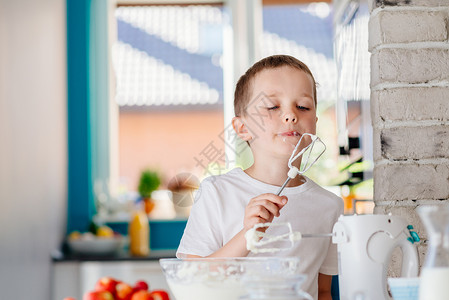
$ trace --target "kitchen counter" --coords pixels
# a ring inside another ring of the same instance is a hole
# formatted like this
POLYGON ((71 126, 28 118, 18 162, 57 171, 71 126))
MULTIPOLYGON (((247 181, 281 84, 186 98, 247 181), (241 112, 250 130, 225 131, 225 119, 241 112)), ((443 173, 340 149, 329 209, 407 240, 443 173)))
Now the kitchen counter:
POLYGON ((80 300, 84 294, 94 288, 96 282, 102 277, 108 276, 132 284, 139 280, 144 280, 149 284, 152 289, 161 289, 169 291, 169 288, 159 264, 159 259, 164 258, 174 258, 176 249, 169 249, 167 250, 152 250, 148 256, 144 257, 137 257, 131 256, 124 250, 113 255, 79 255, 58 250, 54 251, 51 255, 52 263, 52 300, 60 300, 66 297, 73 297, 80 300))
MULTIPOLYGON (((132 284, 139 280, 146 280, 152 289, 163 289, 169 291, 169 288, 166 282, 159 263, 159 259, 164 258, 175 258, 176 249, 182 236, 187 220, 183 219, 161 220, 149 219, 150 233, 150 255, 143 257, 130 256, 126 246, 112 255, 82 255, 71 252, 65 243, 61 249, 54 250, 51 254, 52 266, 52 300, 60 300, 66 297, 73 297, 77 299, 82 299, 83 294, 93 289, 97 281, 102 277, 109 276, 128 283, 132 284)), ((105 223, 116 232, 126 236, 128 229, 128 221, 109 221, 105 223)))
POLYGON ((51 253, 51 258, 53 263, 64 262, 89 262, 96 261, 100 262, 102 261, 106 262, 121 261, 157 261, 162 258, 175 258, 176 249, 169 249, 163 250, 157 249, 159 250, 151 250, 149 255, 142 257, 136 256, 132 256, 124 250, 118 252, 114 254, 108 255, 83 255, 72 253, 69 251, 56 250, 51 253))

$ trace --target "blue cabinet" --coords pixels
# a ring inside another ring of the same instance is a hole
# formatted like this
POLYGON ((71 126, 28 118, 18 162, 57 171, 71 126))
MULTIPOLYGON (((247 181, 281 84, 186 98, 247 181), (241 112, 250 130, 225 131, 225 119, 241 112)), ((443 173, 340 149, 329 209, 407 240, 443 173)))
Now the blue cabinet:
MULTIPOLYGON (((185 228, 187 221, 186 219, 158 220, 151 220, 151 218, 149 222, 150 228, 150 249, 154 250, 158 250, 177 249, 185 228)), ((124 235, 128 235, 128 223, 124 222, 108 222, 107 225, 111 227, 115 231, 120 233, 124 235)))

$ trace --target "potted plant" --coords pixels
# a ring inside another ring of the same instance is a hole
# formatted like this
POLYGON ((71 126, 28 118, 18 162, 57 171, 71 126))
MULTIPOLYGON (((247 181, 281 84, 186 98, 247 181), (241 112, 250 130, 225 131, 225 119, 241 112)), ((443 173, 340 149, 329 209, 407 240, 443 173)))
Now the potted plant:
POLYGON ((157 172, 147 169, 142 172, 140 178, 138 187, 138 191, 143 201, 146 213, 148 214, 151 212, 155 205, 154 201, 150 198, 153 191, 157 190, 161 183, 161 180, 159 175, 157 172))

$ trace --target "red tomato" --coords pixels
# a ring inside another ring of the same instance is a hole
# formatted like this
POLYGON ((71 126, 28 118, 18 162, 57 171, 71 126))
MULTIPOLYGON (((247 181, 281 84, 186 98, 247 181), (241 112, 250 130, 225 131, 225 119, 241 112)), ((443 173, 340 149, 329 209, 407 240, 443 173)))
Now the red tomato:
POLYGON ((170 300, 169 296, 167 292, 163 290, 152 290, 150 294, 154 299, 155 300, 170 300))
POLYGON ((115 295, 116 286, 119 282, 119 281, 111 277, 101 277, 96 283, 94 290, 97 291, 107 291, 114 295, 115 295))
POLYGON ((133 292, 133 288, 129 285, 125 283, 121 282, 122 283, 118 283, 116 287, 116 300, 128 300, 130 299, 133 292))
POLYGON ((137 281, 134 286, 135 289, 138 290, 148 290, 149 288, 148 284, 144 281, 142 279, 141 281, 137 281))
POLYGON ((132 294, 131 300, 154 300, 154 299, 150 294, 150 292, 144 290, 140 290, 132 294))

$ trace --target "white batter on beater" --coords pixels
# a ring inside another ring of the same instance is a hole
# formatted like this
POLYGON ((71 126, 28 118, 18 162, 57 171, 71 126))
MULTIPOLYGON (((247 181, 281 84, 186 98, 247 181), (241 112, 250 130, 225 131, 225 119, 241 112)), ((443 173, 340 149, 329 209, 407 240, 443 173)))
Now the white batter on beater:
POLYGON ((299 232, 293 232, 292 229, 291 224, 287 222, 288 223, 261 223, 257 224, 252 228, 245 233, 246 243, 247 249, 253 253, 271 253, 281 251, 285 249, 285 248, 276 247, 270 248, 264 246, 280 241, 290 241, 290 248, 293 248, 295 242, 299 242, 302 238, 302 234, 299 232), (257 230, 257 229, 262 228, 267 228, 271 226, 285 226, 289 229, 288 233, 273 236, 257 230))

